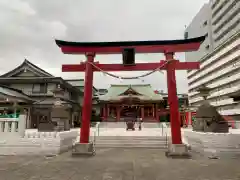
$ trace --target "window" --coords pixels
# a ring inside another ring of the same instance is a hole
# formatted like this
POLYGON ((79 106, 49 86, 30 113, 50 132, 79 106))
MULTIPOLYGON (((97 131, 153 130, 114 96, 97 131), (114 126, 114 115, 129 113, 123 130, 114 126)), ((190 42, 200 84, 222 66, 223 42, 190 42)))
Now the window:
POLYGON ((33 84, 32 92, 35 93, 46 93, 47 91, 47 84, 43 83, 39 83, 41 84, 33 84))
POLYGON ((184 35, 184 39, 188 39, 188 32, 185 32, 184 35))
POLYGON ((208 45, 204 48, 207 50, 209 50, 210 46, 208 45))
POLYGON ((211 9, 213 9, 219 4, 220 0, 216 0, 216 1, 212 3, 211 9))
POLYGON ((206 26, 208 23, 207 19, 203 24, 203 26, 206 26))

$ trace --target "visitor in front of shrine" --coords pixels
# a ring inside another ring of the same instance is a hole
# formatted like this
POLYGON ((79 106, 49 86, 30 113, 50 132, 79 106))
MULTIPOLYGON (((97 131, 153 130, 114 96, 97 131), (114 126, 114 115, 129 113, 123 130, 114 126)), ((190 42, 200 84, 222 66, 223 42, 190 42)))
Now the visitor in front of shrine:
POLYGON ((143 130, 142 129, 142 121, 143 123, 142 118, 140 118, 138 119, 139 123, 138 121, 139 125, 139 131, 143 130))

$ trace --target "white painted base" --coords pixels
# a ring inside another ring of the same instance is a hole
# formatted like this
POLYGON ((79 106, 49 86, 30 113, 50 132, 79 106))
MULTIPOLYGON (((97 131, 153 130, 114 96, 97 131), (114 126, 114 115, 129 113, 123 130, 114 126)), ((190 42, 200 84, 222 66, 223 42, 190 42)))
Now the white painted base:
POLYGON ((0 155, 56 155, 62 152, 66 151, 71 148, 77 136, 77 132, 70 131, 67 131, 63 132, 53 132, 49 133, 39 132, 35 132, 34 135, 25 134, 24 138, 19 137, 15 137, 9 138, 0 137, 0 155))
POLYGON ((73 148, 72 151, 72 155, 75 156, 79 156, 86 155, 88 156, 95 155, 95 149, 93 144, 92 142, 90 143, 76 143, 73 148))
POLYGON ((189 157, 190 155, 188 149, 188 147, 184 144, 169 144, 168 150, 166 154, 169 157, 189 157))

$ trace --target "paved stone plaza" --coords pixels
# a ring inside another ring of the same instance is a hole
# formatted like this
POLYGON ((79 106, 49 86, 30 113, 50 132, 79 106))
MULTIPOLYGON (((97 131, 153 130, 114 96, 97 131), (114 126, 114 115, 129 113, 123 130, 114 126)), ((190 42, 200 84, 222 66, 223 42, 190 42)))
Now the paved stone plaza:
POLYGON ((89 158, 73 158, 69 152, 56 157, 50 157, 46 158, 40 157, 19 157, 10 156, 0 157, 0 179, 3 180, 70 180, 134 180, 132 179, 141 180, 168 180, 172 179, 193 180, 236 180, 240 179, 240 172, 239 167, 240 163, 239 159, 228 159, 212 160, 204 158, 198 156, 194 156, 193 159, 170 159, 166 158, 163 151, 144 149, 130 149, 126 150, 122 149, 98 149, 96 156, 89 158))

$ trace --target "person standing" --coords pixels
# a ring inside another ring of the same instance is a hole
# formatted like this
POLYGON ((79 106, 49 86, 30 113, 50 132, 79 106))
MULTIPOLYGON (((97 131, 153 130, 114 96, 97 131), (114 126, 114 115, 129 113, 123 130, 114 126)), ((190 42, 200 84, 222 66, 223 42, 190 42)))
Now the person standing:
POLYGON ((138 119, 139 123, 138 121, 139 127, 139 131, 143 130, 142 129, 142 118, 140 118, 138 119))

